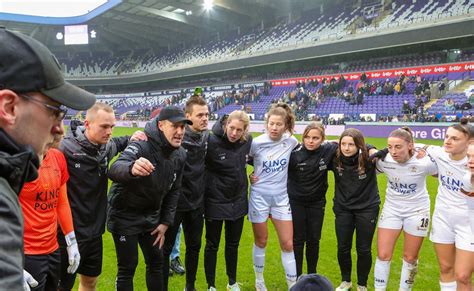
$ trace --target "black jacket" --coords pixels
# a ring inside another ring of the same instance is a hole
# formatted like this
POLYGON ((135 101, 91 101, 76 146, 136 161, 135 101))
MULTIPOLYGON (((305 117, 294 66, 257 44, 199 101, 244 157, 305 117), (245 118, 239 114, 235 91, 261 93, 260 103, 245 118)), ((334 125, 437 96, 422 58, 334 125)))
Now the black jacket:
POLYGON ((20 206, 18 199, 18 195, 24 183, 35 180, 38 175, 37 170, 39 166, 39 162, 37 156, 29 146, 24 147, 17 144, 0 128, 0 259, 0 285, 2 290, 23 290, 23 274, 24 260, 23 237, 23 219, 20 206))
POLYGON ((109 163, 117 154, 125 149, 129 140, 128 136, 113 138, 105 145, 95 145, 90 142, 84 134, 85 128, 74 123, 69 128, 67 135, 61 143, 60 149, 64 154, 66 158, 70 178, 67 183, 68 193, 68 197, 72 214, 75 233, 78 240, 85 240, 100 236, 104 233, 106 217, 108 179, 107 175, 109 163))
POLYGON ((170 145, 163 133, 157 128, 157 120, 154 119, 146 124, 145 131, 149 141, 142 141, 132 142, 113 164, 110 169, 109 176, 113 182, 109 194, 109 207, 107 227, 113 233, 124 235, 130 235, 153 230, 160 224, 172 225, 180 193, 183 171, 186 155, 185 151, 182 147, 174 148, 170 145), (147 158, 155 167, 155 169, 149 176, 141 177, 131 175, 131 169, 135 161, 141 157, 147 158))
POLYGON ((209 136, 208 149, 206 160, 205 217, 209 219, 226 220, 235 220, 246 215, 248 211, 248 202, 247 198, 248 184, 246 169, 247 156, 250 150, 252 139, 251 135, 247 135, 246 140, 233 143, 229 142, 222 126, 223 117, 215 123, 212 129, 212 134, 209 136))
POLYGON ((293 150, 290 157, 288 181, 288 194, 291 202, 308 203, 312 206, 316 206, 323 207, 327 201, 325 197, 328 186, 328 182, 327 171, 330 169, 332 161, 338 148, 338 144, 331 142, 321 144, 319 148, 313 151, 309 151, 301 144, 293 150))
POLYGON ((354 156, 350 157, 341 156, 341 167, 339 168, 335 158, 332 162, 332 169, 334 172, 335 184, 334 207, 334 211, 340 210, 353 210, 368 209, 374 207, 378 207, 380 200, 376 176, 376 168, 374 163, 368 162, 366 164, 366 168, 364 173, 359 173, 358 168, 358 153, 354 156))
POLYGON ((205 160, 209 135, 209 131, 197 132, 194 131, 187 125, 182 146, 186 150, 187 156, 184 171, 181 195, 178 204, 178 211, 187 211, 202 208, 203 206, 204 193, 205 189, 205 160))

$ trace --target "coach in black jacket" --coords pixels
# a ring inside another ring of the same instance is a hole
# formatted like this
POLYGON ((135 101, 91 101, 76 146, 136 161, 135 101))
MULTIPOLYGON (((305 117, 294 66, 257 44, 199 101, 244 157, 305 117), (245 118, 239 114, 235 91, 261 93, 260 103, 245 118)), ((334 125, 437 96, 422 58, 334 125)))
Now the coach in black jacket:
POLYGON ((192 125, 187 125, 182 145, 187 154, 182 183, 181 195, 178 203, 177 210, 173 224, 168 231, 168 237, 171 238, 166 240, 163 253, 165 262, 164 271, 165 291, 168 286, 169 266, 169 258, 179 226, 182 222, 186 248, 185 260, 186 274, 186 290, 193 291, 196 278, 204 222, 203 215, 203 204, 205 185, 204 175, 205 165, 205 159, 209 134, 207 129, 209 112, 207 104, 201 96, 197 95, 193 95, 187 100, 185 112, 186 117, 192 121, 192 125))
POLYGON ((225 220, 225 248, 226 270, 229 279, 228 290, 233 290, 232 286, 236 285, 238 249, 243 227, 244 217, 248 211, 248 180, 246 171, 247 157, 251 147, 252 137, 248 133, 249 119, 246 113, 242 111, 234 111, 229 116, 225 115, 214 124, 208 143, 208 152, 206 158, 206 181, 205 204, 206 241, 204 263, 208 288, 215 287, 215 275, 217 255, 223 224, 225 220))
POLYGON ((185 123, 191 123, 177 107, 171 106, 162 109, 159 116, 146 124, 145 130, 148 140, 144 141, 132 142, 111 167, 109 175, 113 182, 109 195, 109 207, 107 227, 114 237, 118 263, 118 270, 116 282, 116 290, 133 290, 133 276, 138 263, 137 244, 141 247, 146 262, 146 281, 148 290, 162 290, 163 286, 162 273, 163 257, 161 248, 164 241, 164 235, 168 228, 173 222, 181 188, 181 183, 186 155, 185 150, 180 146, 183 138, 185 123))

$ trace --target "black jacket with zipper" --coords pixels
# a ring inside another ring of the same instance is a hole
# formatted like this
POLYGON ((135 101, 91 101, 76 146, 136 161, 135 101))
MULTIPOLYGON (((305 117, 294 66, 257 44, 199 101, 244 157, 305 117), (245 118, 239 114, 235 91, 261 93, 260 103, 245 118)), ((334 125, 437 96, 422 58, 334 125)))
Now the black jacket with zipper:
POLYGON ((181 196, 178 203, 177 211, 188 211, 203 208, 203 204, 205 187, 205 160, 209 134, 208 130, 201 132, 194 131, 187 125, 182 145, 187 154, 183 177, 181 196))
POLYGON ((85 135, 85 127, 77 122, 72 122, 66 136, 60 145, 59 149, 63 152, 65 156, 70 177, 67 183, 68 197, 72 214, 75 233, 78 241, 92 239, 100 236, 104 233, 105 229, 107 202, 108 177, 107 175, 109 163, 117 154, 125 149, 129 141, 129 136, 119 137, 112 138, 106 145, 96 145, 90 142, 85 135))
POLYGON ((4 130, 0 128, 0 235, 0 285, 2 290, 23 290, 23 275, 24 259, 23 236, 23 218, 18 196, 25 182, 34 181, 38 176, 39 159, 30 146, 22 146, 17 144, 4 130))
POLYGON ((291 201, 313 206, 324 207, 326 202, 326 194, 328 187, 328 175, 327 173, 331 166, 332 161, 338 148, 338 143, 327 142, 320 145, 318 149, 311 151, 305 148, 304 145, 300 145, 292 151, 288 171, 288 194, 291 201))
POLYGON ((215 123, 212 129, 212 133, 209 137, 208 148, 206 159, 206 177, 205 206, 205 216, 207 219, 224 220, 235 220, 246 215, 248 211, 248 202, 247 198, 248 186, 248 182, 246 170, 247 156, 250 150, 252 139, 251 135, 247 135, 245 141, 230 142, 224 132, 223 123, 225 116, 215 123))
POLYGON ((380 202, 380 198, 378 188, 376 174, 376 167, 374 163, 367 161, 365 171, 363 172, 359 172, 358 155, 358 153, 351 157, 340 156, 341 163, 340 167, 335 159, 333 160, 332 169, 334 173, 335 182, 334 209, 336 213, 339 209, 347 211, 366 209, 379 206, 380 202))
POLYGON ((175 148, 170 145, 163 133, 157 127, 157 120, 154 119, 146 124, 145 131, 149 141, 140 141, 132 142, 112 165, 110 169, 109 176, 113 182, 109 194, 109 206, 107 228, 113 233, 124 235, 131 235, 154 230, 159 224, 172 225, 180 193, 186 153, 182 147, 175 148), (143 156, 154 165, 156 169, 148 176, 140 177, 131 175, 131 169, 135 161, 143 156))

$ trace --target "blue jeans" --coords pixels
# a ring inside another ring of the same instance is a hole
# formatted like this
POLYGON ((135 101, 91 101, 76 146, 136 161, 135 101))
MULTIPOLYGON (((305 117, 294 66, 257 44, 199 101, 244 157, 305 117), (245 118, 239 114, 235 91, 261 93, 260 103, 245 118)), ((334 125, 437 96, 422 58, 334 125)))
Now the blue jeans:
POLYGON ((170 259, 173 260, 177 257, 181 256, 180 255, 180 237, 182 229, 182 225, 180 224, 176 237, 174 245, 172 251, 170 255, 170 259))

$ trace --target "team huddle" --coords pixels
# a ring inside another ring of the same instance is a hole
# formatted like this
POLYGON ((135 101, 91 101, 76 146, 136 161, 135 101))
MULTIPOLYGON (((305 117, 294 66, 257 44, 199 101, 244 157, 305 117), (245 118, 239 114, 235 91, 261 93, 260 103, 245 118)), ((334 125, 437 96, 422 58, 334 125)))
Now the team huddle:
POLYGON ((225 257, 228 280, 227 290, 241 290, 237 281, 237 264, 239 244, 246 214, 252 225, 254 235, 253 258, 256 291, 267 290, 264 279, 265 253, 268 236, 267 222, 270 218, 276 229, 281 249, 281 258, 289 290, 298 290, 297 280, 303 273, 303 260, 307 259, 307 274, 316 273, 328 185, 328 171, 333 171, 335 179, 334 208, 338 259, 342 280, 336 290, 351 290, 351 252, 353 236, 356 232, 357 270, 357 290, 367 290, 368 276, 372 267, 372 241, 377 228, 377 256, 374 268, 374 290, 386 290, 390 272, 390 264, 398 236, 404 231, 403 262, 400 278, 400 290, 412 290, 418 267, 418 254, 430 224, 430 200, 426 185, 426 176, 438 175, 439 183, 430 238, 434 244, 440 267, 440 290, 470 290, 474 256, 471 173, 468 168, 468 155, 474 160, 474 144, 468 152, 469 142, 474 139, 474 131, 469 124, 455 124, 448 128, 443 147, 415 143, 410 129, 405 127, 390 132, 385 149, 378 150, 365 142, 362 132, 348 127, 336 141, 326 141, 324 125, 310 122, 303 133, 301 144, 293 135, 295 117, 287 104, 274 104, 267 113, 265 133, 253 139, 249 132, 249 118, 244 111, 235 111, 220 118, 211 130, 207 130, 208 108, 204 99, 196 94, 187 101, 185 111, 173 106, 163 108, 159 115, 147 123, 143 132, 137 130, 132 137, 111 137, 115 121, 113 108, 98 102, 88 110, 83 124, 76 121, 72 123, 64 140, 48 150, 39 171, 39 179, 26 184, 19 196, 25 219, 25 273, 40 284, 32 290, 69 290, 73 287, 76 273, 80 274, 79 290, 95 289, 102 266, 102 235, 106 227, 113 235, 117 258, 116 290, 133 290, 133 278, 138 262, 138 245, 143 252, 146 266, 146 285, 149 290, 168 290, 169 264, 170 255, 178 229, 182 224, 186 246, 186 290, 194 290, 204 224, 206 229, 205 259, 204 264, 208 290, 216 290, 215 283, 217 256, 223 225, 225 229, 225 257), (380 200, 376 177, 379 172, 387 176, 386 199, 379 217, 380 200), (254 172, 247 178, 247 164, 253 165, 254 172), (113 181, 107 197, 107 178, 113 181), (109 166, 109 161, 120 152, 118 159, 109 166), (55 241, 56 232, 61 233, 55 241))
POLYGON ((208 130, 208 103, 198 94, 189 97, 184 110, 173 106, 166 107, 146 124, 144 131, 137 131, 131 136, 111 137, 116 115, 109 105, 95 102, 94 95, 66 82, 55 58, 47 48, 30 37, 0 28, 0 112, 0 289, 5 290, 71 290, 79 273, 79 290, 95 290, 102 270, 103 248, 102 237, 107 227, 114 239, 117 262, 116 290, 133 290, 133 279, 138 262, 138 245, 142 250, 146 266, 146 285, 149 290, 168 290, 169 262, 175 239, 182 224, 185 242, 186 290, 194 290, 203 230, 206 226, 204 266, 208 290, 215 290, 217 253, 224 227, 227 290, 240 290, 237 275, 238 251, 246 214, 252 225, 254 240, 252 256, 256 291, 266 290, 264 272, 269 218, 274 225, 278 236, 288 289, 302 290, 306 278, 317 278, 321 290, 331 290, 333 286, 324 277, 302 276, 303 259, 307 259, 307 274, 316 274, 328 183, 328 170, 334 173, 335 189, 333 206, 341 281, 336 290, 351 290, 351 248, 355 232, 357 259, 357 290, 367 290, 368 276, 372 267, 372 241, 377 228, 377 256, 374 268, 374 290, 386 290, 395 243, 403 230, 404 236, 400 290, 411 290, 417 273, 419 251, 431 225, 430 239, 433 243, 440 270, 439 283, 441 290, 470 290, 474 263, 474 128, 464 122, 452 125, 447 129, 443 147, 415 144, 410 128, 396 129, 388 136, 386 149, 378 150, 365 142, 362 131, 347 128, 336 141, 325 141, 325 129, 320 123, 310 123, 305 130, 300 144, 293 134, 295 118, 288 104, 274 104, 267 113, 265 133, 253 139, 249 132, 249 118, 245 112, 235 111, 222 117, 208 130), (66 107, 86 111, 85 122, 72 121, 64 138, 63 120, 67 111, 66 107), (439 182, 432 218, 425 178, 436 174, 439 182), (376 177, 377 173, 385 173, 387 180, 385 203, 379 216, 380 199, 376 177), (253 165, 254 172, 247 178, 247 165, 253 165), (109 178, 113 184, 108 191, 109 178), (115 162, 110 161, 120 153, 115 162))

